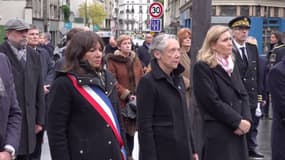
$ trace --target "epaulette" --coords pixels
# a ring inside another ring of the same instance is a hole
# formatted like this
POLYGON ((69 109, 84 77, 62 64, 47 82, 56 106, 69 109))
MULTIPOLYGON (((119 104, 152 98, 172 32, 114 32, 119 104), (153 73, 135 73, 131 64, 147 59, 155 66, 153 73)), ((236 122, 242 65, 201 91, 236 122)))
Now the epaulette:
POLYGON ((250 40, 246 42, 246 43, 250 45, 257 46, 257 42, 256 42, 250 40))
POLYGON ((280 48, 285 47, 285 44, 283 44, 278 46, 277 46, 272 49, 274 50, 280 48))

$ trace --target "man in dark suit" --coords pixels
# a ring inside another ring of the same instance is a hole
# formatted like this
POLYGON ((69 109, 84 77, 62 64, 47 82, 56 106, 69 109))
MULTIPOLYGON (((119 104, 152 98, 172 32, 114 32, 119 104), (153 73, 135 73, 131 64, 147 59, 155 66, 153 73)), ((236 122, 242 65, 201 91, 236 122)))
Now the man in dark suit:
MULTIPOLYGON (((54 78, 54 66, 52 60, 47 51, 47 50, 41 47, 39 41, 39 32, 38 28, 34 25, 30 25, 30 28, 27 33, 27 42, 28 46, 32 47, 37 53, 40 56, 40 60, 42 68, 43 87, 45 96, 45 102, 46 110, 48 110, 47 107, 47 95, 48 95, 51 84, 54 78)), ((32 160, 40 160, 41 154, 41 148, 43 140, 44 130, 41 130, 37 135, 37 140, 36 147, 31 157, 32 160)), ((45 118, 46 120, 47 115, 46 113, 45 118)))
POLYGON ((41 40, 40 43, 42 44, 40 44, 42 48, 44 48, 48 52, 50 57, 53 58, 54 54, 53 55, 54 49, 54 47, 51 43, 51 34, 48 32, 44 32, 46 33, 43 33, 39 35, 41 40))
POLYGON ((141 61, 144 68, 145 71, 145 66, 146 68, 149 64, 151 59, 151 56, 148 50, 151 43, 152 43, 153 35, 149 33, 148 32, 145 36, 145 41, 144 41, 142 46, 141 46, 137 49, 137 53, 139 57, 139 58, 141 61))
POLYGON ((0 53, 0 111, 1 109, 0 116, 0 159, 3 160, 9 160, 13 159, 14 156, 15 158, 15 153, 17 150, 19 144, 21 132, 21 110, 18 104, 18 102, 16 96, 15 87, 12 73, 11 66, 8 59, 4 54, 0 53))
POLYGON ((38 54, 35 51, 35 50, 26 45, 26 37, 29 26, 21 19, 16 18, 8 20, 5 26, 7 40, 3 42, 0 46, 0 52, 4 53, 9 59, 11 63, 14 80, 16 91, 17 99, 23 115, 22 124, 21 136, 17 160, 24 160, 29 159, 30 154, 34 151, 36 143, 36 134, 41 131, 44 123, 44 116, 45 112, 44 103, 44 97, 40 58, 38 54))
POLYGON ((235 18, 230 21, 228 25, 232 29, 233 37, 233 51, 235 55, 236 59, 236 65, 239 70, 241 78, 249 96, 251 114, 253 122, 252 126, 249 133, 247 135, 247 139, 249 155, 251 158, 258 159, 263 159, 264 157, 262 154, 256 151, 257 143, 257 139, 256 141, 258 131, 257 131, 259 120, 261 115, 261 111, 257 109, 258 101, 257 97, 259 93, 258 82, 258 62, 259 64, 258 51, 257 46, 246 42, 247 40, 251 22, 249 17, 241 16, 235 18))
POLYGON ((284 160, 285 158, 285 136, 284 138, 285 132, 285 97, 285 65, 285 57, 284 57, 281 62, 277 63, 271 70, 268 77, 270 79, 269 84, 269 89, 272 97, 273 115, 272 132, 271 137, 272 137, 271 141, 272 151, 272 160, 284 160))

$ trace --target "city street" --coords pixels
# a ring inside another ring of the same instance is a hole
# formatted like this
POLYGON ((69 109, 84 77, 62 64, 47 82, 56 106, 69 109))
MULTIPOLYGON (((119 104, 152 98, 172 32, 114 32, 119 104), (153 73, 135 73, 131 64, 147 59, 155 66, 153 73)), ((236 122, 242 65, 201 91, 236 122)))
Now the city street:
MULTIPOLYGON (((258 145, 259 143, 258 151, 259 151, 264 154, 265 154, 265 159, 263 160, 271 160, 271 155, 270 142, 271 126, 272 120, 262 120, 261 119, 259 128, 258 145)), ((40 160, 51 160, 50 156, 49 151, 48 143, 46 135, 45 134, 45 139, 44 141, 43 148, 42 159, 40 160)), ((138 154, 135 150, 133 154, 135 158, 137 157, 138 154)))

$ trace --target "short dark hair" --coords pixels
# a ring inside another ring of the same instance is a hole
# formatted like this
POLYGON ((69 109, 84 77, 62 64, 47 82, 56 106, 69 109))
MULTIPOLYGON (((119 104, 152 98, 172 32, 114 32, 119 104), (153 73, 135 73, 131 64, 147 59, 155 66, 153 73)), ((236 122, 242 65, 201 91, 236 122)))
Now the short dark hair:
POLYGON ((69 41, 72 39, 73 35, 79 32, 85 31, 81 28, 73 28, 69 30, 66 36, 66 40, 69 41))
POLYGON ((274 35, 278 41, 277 43, 282 43, 282 33, 277 31, 274 31, 270 34, 273 35, 274 35))
POLYGON ((32 24, 29 25, 29 30, 37 29, 38 31, 38 27, 36 25, 32 24))
POLYGON ((85 31, 83 32, 79 32, 75 33, 70 41, 70 43, 67 47, 65 54, 65 60, 64 71, 68 72, 69 71, 76 71, 76 72, 80 71, 80 67, 79 63, 87 52, 92 48, 100 44, 100 45, 103 51, 104 45, 104 44, 101 38, 95 32, 91 31, 85 31))

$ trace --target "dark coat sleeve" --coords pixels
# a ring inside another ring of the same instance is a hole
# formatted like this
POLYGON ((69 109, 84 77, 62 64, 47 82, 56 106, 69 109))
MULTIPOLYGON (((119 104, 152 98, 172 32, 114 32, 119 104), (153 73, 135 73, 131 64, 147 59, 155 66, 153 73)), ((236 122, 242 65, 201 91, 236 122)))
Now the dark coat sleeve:
MULTIPOLYGON (((19 146, 21 131, 21 124, 22 116, 20 107, 19 107, 16 95, 14 82, 12 73, 11 66, 6 56, 3 56, 4 61, 0 62, 2 65, 3 66, 7 66, 6 71, 7 75, 2 75, 8 77, 7 82, 6 88, 7 90, 7 94, 10 102, 6 103, 9 104, 10 104, 8 112, 8 119, 6 137, 6 144, 10 144, 11 145, 17 150, 18 146, 19 146)), ((1 58, 2 60, 2 55, 1 58)), ((3 69, 6 67, 2 68, 3 69)))
POLYGON ((152 120, 153 122, 153 118, 155 103, 155 92, 154 87, 148 78, 142 77, 138 85, 137 92, 137 100, 138 112, 137 116, 138 124, 138 135, 140 146, 140 151, 139 155, 141 160, 156 160, 157 155, 156 150, 154 136, 152 128, 153 125, 152 120))
MULTIPOLYGON (((283 69, 283 71, 280 69, 276 67, 275 67, 270 71, 268 79, 269 78, 268 84, 269 82, 269 89, 272 96, 272 100, 275 113, 276 112, 283 113, 285 116, 285 91, 285 74, 283 69)), ((283 61, 276 65, 278 65, 280 66, 280 63, 283 63, 283 61)), ((284 68, 285 67, 281 68, 284 69, 284 68)))
POLYGON ((47 67, 47 72, 45 77, 43 81, 45 86, 47 84, 51 85, 52 81, 53 81, 55 76, 54 67, 54 63, 52 61, 51 57, 47 54, 45 55, 46 59, 46 64, 45 64, 46 66, 44 67, 47 67))
POLYGON ((199 62, 195 64, 193 72, 193 83, 194 93, 199 104, 206 113, 214 119, 211 120, 217 120, 223 123, 228 126, 234 130, 237 129, 242 118, 239 114, 219 97, 219 93, 217 91, 217 85, 215 82, 215 77, 214 77, 212 72, 208 65, 204 63, 199 62))

